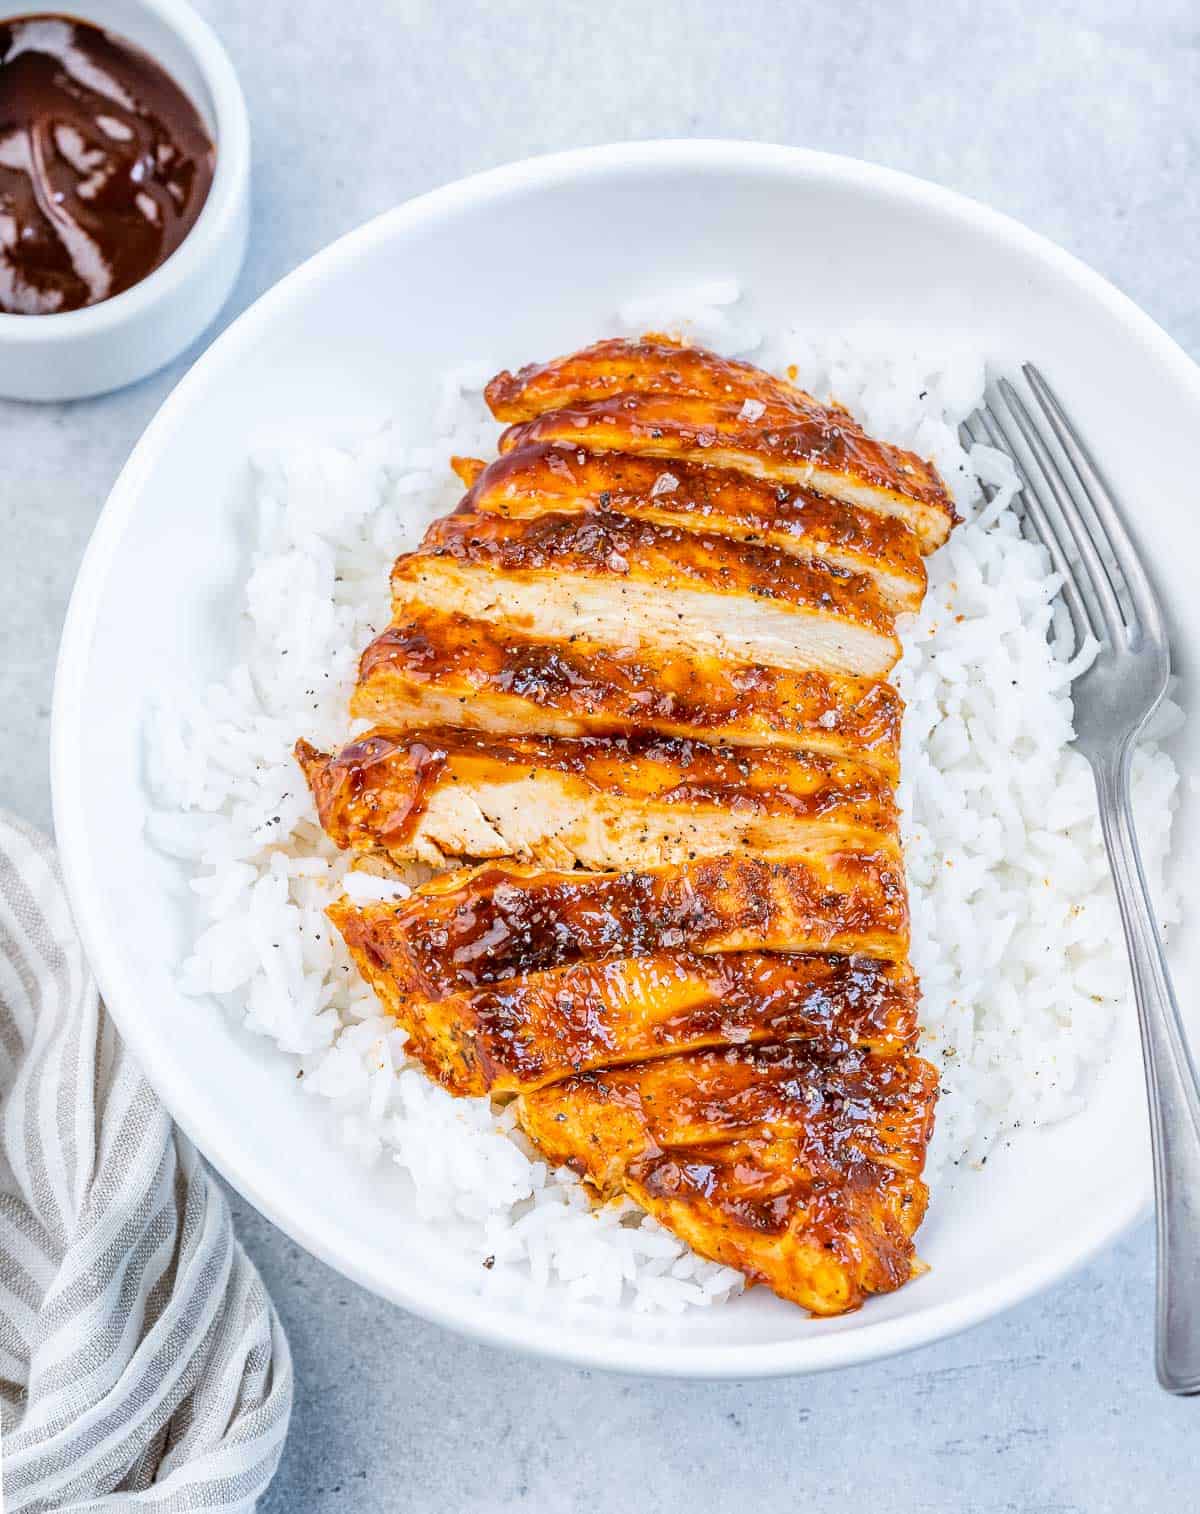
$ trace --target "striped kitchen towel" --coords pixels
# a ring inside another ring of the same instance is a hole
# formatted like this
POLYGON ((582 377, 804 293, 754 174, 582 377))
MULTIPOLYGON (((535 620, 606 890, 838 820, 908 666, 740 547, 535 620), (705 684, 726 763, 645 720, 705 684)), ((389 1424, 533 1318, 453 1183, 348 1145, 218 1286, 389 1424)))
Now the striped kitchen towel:
POLYGON ((0 1425, 4 1511, 251 1510, 275 1471, 284 1443, 292 1398, 292 1370, 286 1339, 260 1278, 234 1237, 225 1197, 138 1070, 106 1015, 76 937, 52 850, 35 832, 0 814, 0 1425))

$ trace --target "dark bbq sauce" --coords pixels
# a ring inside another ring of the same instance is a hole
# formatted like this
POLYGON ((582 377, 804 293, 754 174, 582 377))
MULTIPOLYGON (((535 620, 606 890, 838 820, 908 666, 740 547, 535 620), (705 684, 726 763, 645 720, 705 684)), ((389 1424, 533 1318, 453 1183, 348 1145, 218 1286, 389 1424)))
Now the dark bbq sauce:
MULTIPOLYGON (((312 787, 324 825, 348 814, 374 827, 381 845, 402 846, 418 828, 447 760, 447 751, 414 739, 402 745, 387 736, 372 735, 351 743, 330 761, 303 739, 295 744, 294 753, 312 787), (381 795, 386 802, 382 811, 378 803, 381 795)), ((345 836, 337 844, 347 845, 345 836)))
POLYGON ((469 672, 476 689, 488 694, 511 695, 572 716, 611 717, 613 729, 653 722, 712 729, 753 719, 776 731, 797 732, 814 727, 823 735, 836 732, 844 744, 890 761, 898 739, 901 708, 898 693, 884 681, 835 677, 815 670, 781 670, 759 665, 732 665, 711 661, 698 676, 694 659, 664 655, 654 658, 578 640, 540 641, 507 629, 499 635, 467 618, 423 613, 389 627, 366 648, 360 663, 360 680, 369 688, 372 677, 385 680, 391 668, 429 682, 469 672))
POLYGON ((174 81, 144 52, 96 27, 62 15, 33 15, 0 21, 0 310, 14 314, 53 314, 99 303, 139 283, 176 250, 197 220, 212 184, 216 150, 195 107, 174 81))
POLYGON ((817 604, 890 635, 895 615, 868 578, 818 557, 805 559, 770 548, 624 516, 608 510, 585 515, 557 513, 511 520, 499 515, 450 513, 432 523, 420 550, 427 555, 483 564, 500 573, 562 569, 627 576, 632 566, 642 576, 658 573, 664 580, 701 583, 722 591, 741 591, 802 606, 817 604))
POLYGON ((739 932, 764 938, 788 912, 823 936, 825 950, 838 951, 838 938, 875 932, 901 940, 907 929, 907 904, 901 871, 890 857, 865 852, 847 861, 859 886, 840 894, 827 894, 823 875, 802 863, 769 863, 754 859, 708 859, 686 868, 602 874, 545 872, 531 879, 514 878, 503 866, 484 867, 435 902, 421 895, 395 908, 390 932, 400 939, 420 975, 439 994, 466 991, 584 960, 639 957, 680 949, 703 951, 739 932))
POLYGON ((481 759, 494 774, 506 763, 510 772, 561 773, 580 778, 592 791, 678 806, 708 805, 738 813, 786 814, 815 820, 837 815, 842 823, 874 829, 893 825, 895 816, 889 781, 870 768, 817 753, 801 756, 768 750, 750 760, 742 750, 642 732, 626 736, 553 738, 497 735, 433 727, 417 733, 377 731, 348 744, 327 761, 305 743, 297 748, 315 794, 322 824, 340 844, 360 845, 367 839, 388 849, 409 843, 448 764, 452 783, 467 775, 472 758, 481 759))
POLYGON ((800 537, 809 532, 833 545, 853 548, 919 571, 919 542, 904 519, 873 514, 796 484, 787 485, 687 460, 666 461, 604 452, 589 453, 580 447, 552 441, 528 444, 503 454, 483 468, 456 508, 457 515, 489 511, 504 515, 548 513, 548 503, 561 497, 576 509, 581 498, 589 511, 611 508, 619 513, 650 509, 669 515, 734 523, 747 529, 770 530, 800 537))
MULTIPOLYGON (((598 1063, 638 1060, 707 1041, 736 1044, 752 1040, 820 1039, 828 1048, 874 1043, 894 1050, 911 1044, 917 1033, 915 980, 888 964, 865 958, 803 954, 724 953, 705 957, 678 950, 641 959, 631 977, 629 961, 585 962, 559 974, 552 988, 534 978, 517 977, 469 992, 470 1037, 491 1078, 508 1073, 526 1079, 598 1063), (655 986, 680 1005, 671 1015, 658 1018, 653 1005, 655 986), (625 997, 632 980, 641 1008, 625 997), (678 996, 679 980, 688 980, 688 993, 678 996)), ((369 924, 353 937, 355 946, 369 947, 386 972, 389 961, 387 940, 370 938, 369 924)))

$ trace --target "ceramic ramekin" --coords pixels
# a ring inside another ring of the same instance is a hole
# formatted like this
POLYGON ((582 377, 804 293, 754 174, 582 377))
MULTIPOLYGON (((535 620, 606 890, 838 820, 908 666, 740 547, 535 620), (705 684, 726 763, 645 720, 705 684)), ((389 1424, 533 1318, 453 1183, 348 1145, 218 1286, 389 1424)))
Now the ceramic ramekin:
MULTIPOLYGON (((33 316, 0 313, 0 397, 42 401, 80 398, 116 389, 152 372, 177 355, 209 325, 228 296, 243 261, 249 216, 250 134, 245 100, 231 61, 212 29, 182 0, 71 0, 65 11, 132 41, 154 57, 184 88, 203 116, 217 146, 215 178, 199 218, 177 251, 137 285, 97 305, 60 314, 33 316)), ((44 8, 30 1, 30 12, 44 8)))

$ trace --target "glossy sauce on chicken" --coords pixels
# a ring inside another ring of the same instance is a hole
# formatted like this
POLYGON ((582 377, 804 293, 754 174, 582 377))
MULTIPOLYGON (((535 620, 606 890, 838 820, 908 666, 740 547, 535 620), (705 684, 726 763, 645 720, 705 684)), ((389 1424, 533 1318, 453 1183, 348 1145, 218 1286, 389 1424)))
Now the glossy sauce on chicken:
POLYGON ((684 344, 650 336, 639 342, 604 341, 569 357, 500 374, 487 386, 487 399, 498 420, 519 422, 500 439, 503 453, 529 442, 560 440, 566 434, 583 446, 595 445, 595 437, 623 439, 629 445, 602 448, 654 455, 692 453, 702 463, 721 464, 720 451, 732 450, 751 476, 769 476, 787 463, 816 465, 824 482, 843 477, 862 486, 863 501, 892 511, 891 501, 909 501, 914 527, 936 547, 958 519, 936 470, 920 458, 869 438, 841 405, 819 403, 803 391, 750 365, 684 344), (581 435, 591 429, 592 442, 581 435))
POLYGON ((822 858, 773 864, 750 858, 710 858, 685 865, 612 874, 546 871, 509 862, 490 864, 435 880, 401 903, 367 911, 374 928, 360 940, 383 961, 389 952, 404 951, 431 989, 441 991, 480 986, 582 960, 645 956, 682 947, 700 953, 755 949, 789 952, 825 951, 887 959, 903 959, 908 947, 908 911, 902 868, 896 856, 847 849, 822 858))
POLYGON ((828 614, 843 614, 890 635, 892 615, 880 601, 876 585, 864 576, 818 558, 806 560, 746 541, 734 548, 724 537, 631 518, 606 509, 586 516, 554 514, 528 518, 453 513, 432 525, 423 550, 436 557, 445 555, 510 573, 551 569, 557 573, 579 571, 624 577, 637 573, 652 575, 658 583, 700 584, 724 592, 740 592, 767 599, 782 599, 801 606, 818 605, 828 614))
POLYGON ((911 1237, 923 1217, 928 1195, 919 1175, 932 1126, 937 1073, 925 1061, 906 1055, 884 1057, 860 1048, 838 1052, 805 1041, 707 1051, 572 1077, 523 1096, 519 1107, 522 1126, 551 1161, 572 1164, 604 1194, 631 1192, 652 1215, 715 1259, 734 1266, 817 1314, 833 1314, 860 1306, 867 1294, 899 1288, 922 1269, 914 1262, 911 1237))
POLYGON ((885 851, 892 846, 897 815, 890 782, 873 765, 838 756, 774 748, 757 752, 644 733, 626 736, 561 738, 495 735, 432 727, 414 741, 410 733, 380 730, 365 734, 330 757, 301 742, 296 749, 326 831, 339 845, 366 852, 383 851, 397 861, 478 856, 488 851, 574 865, 619 866, 690 860, 705 850, 750 850, 760 856, 803 854, 806 848, 851 840, 885 851))
POLYGON ((920 1274, 913 1238, 928 1199, 920 1174, 938 1085, 935 1070, 916 1055, 919 985, 908 962, 909 930, 897 801, 901 699, 886 679, 899 654, 896 616, 921 604, 925 556, 954 526, 954 507, 930 463, 867 437, 849 414, 753 367, 653 336, 607 343, 493 379, 486 396, 505 431, 498 460, 455 459, 467 495, 392 567, 393 624, 363 652, 352 711, 375 726, 334 754, 296 745, 323 827, 336 843, 386 863, 447 869, 398 902, 332 904, 329 913, 385 1011, 408 1032, 407 1051, 453 1095, 515 1098, 517 1122, 550 1163, 572 1166, 600 1196, 625 1193, 691 1245, 818 1314, 843 1312, 920 1274))
POLYGON ((560 640, 541 639, 513 626, 499 626, 458 614, 419 608, 401 615, 363 651, 352 712, 381 724, 411 728, 457 721, 467 728, 507 733, 538 729, 563 735, 622 734, 637 730, 750 747, 782 746, 832 752, 850 751, 895 773, 902 710, 898 694, 887 681, 737 662, 716 655, 686 656, 653 646, 619 647, 574 629, 560 640))
POLYGON ((925 574, 918 541, 903 520, 869 513, 796 485, 768 483, 730 470, 681 461, 668 468, 653 460, 616 453, 591 453, 582 448, 545 443, 520 447, 487 464, 457 458, 454 465, 469 489, 455 512, 523 518, 566 512, 610 512, 667 526, 685 526, 805 558, 816 557, 848 571, 865 574, 900 608, 916 608, 924 594, 925 574))
POLYGON ((739 952, 704 956, 682 949, 577 961, 480 984, 429 980, 384 907, 352 910, 338 904, 330 911, 380 1001, 410 1036, 408 1049, 433 1076, 457 1095, 520 1093, 573 1073, 705 1047, 811 1038, 829 1046, 865 1045, 888 1053, 906 1049, 916 1035, 917 980, 905 964, 832 954, 739 952))

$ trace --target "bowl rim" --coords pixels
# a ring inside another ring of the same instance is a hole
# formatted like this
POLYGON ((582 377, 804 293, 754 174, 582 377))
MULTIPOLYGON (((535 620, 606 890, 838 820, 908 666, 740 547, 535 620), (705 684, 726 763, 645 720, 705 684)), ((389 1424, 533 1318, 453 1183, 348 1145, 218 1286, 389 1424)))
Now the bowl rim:
POLYGON ((517 193, 549 188, 569 180, 667 169, 683 173, 714 169, 773 174, 785 182, 821 180, 864 189, 966 221, 996 241, 1040 260, 1074 282, 1130 330, 1200 403, 1200 369, 1161 327, 1107 280, 1071 254, 1006 215, 953 191, 908 174, 840 155, 746 141, 698 139, 611 144, 534 157, 455 181, 385 212, 325 247, 272 287, 222 333, 170 394, 137 444, 108 497, 84 556, 68 608, 56 671, 51 736, 53 811, 67 889, 92 970, 120 1028, 176 1121, 235 1188, 285 1233, 343 1275, 427 1319, 492 1345, 581 1366, 668 1377, 744 1379, 828 1370, 886 1357, 947 1337, 1022 1302, 1085 1264, 1145 1214, 1152 1196, 1148 1170, 1141 1187, 996 1283, 982 1285, 927 1309, 813 1337, 738 1345, 601 1335, 564 1320, 502 1310, 481 1295, 465 1296, 433 1279, 403 1278, 372 1259, 369 1252, 320 1231, 314 1213, 285 1212, 272 1195, 271 1164, 232 1132, 205 1122, 201 1092, 154 1038, 141 1035, 137 980, 124 969, 117 940, 107 936, 95 904, 81 784, 86 742, 79 721, 89 645, 107 574, 156 456, 214 367, 255 342, 261 330, 330 268, 398 235, 412 235, 427 221, 517 193))
MULTIPOLYGON (((250 170, 250 129, 247 105, 234 65, 217 33, 186 0, 136 0, 173 32, 194 62, 211 97, 214 121, 215 170, 208 194, 194 225, 166 260, 131 287, 96 304, 68 311, 34 315, 0 312, 0 344, 15 348, 47 346, 101 337, 143 317, 155 307, 172 300, 203 267, 213 261, 215 249, 236 232, 240 206, 250 170)), ((72 20, 69 4, 63 13, 72 20)))

